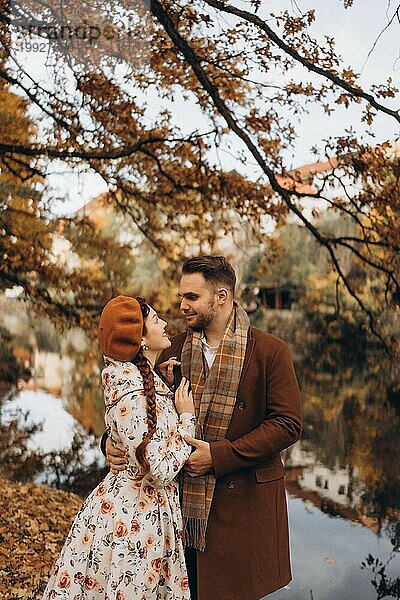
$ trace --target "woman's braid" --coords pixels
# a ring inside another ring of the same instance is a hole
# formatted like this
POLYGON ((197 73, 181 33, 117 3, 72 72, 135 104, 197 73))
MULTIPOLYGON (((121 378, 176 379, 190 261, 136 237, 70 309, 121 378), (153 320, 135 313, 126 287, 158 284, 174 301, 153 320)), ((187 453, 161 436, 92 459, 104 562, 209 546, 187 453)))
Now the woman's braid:
MULTIPOLYGON (((135 454, 137 460, 141 468, 138 478, 140 480, 149 472, 150 466, 146 456, 146 448, 156 429, 157 424, 156 405, 156 394, 154 384, 154 377, 149 363, 143 352, 141 347, 133 361, 137 367, 142 377, 143 381, 144 392, 146 397, 146 402, 147 424, 148 430, 142 441, 136 449, 135 454)), ((149 307, 143 298, 136 298, 140 305, 144 319, 149 313, 149 307)))

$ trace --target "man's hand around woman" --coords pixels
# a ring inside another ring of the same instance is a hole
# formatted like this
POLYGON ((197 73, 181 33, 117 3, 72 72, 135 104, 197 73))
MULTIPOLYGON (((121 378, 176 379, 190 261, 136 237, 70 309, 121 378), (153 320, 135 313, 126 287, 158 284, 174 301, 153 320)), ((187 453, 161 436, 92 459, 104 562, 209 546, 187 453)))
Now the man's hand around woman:
POLYGON ((127 454, 123 451, 119 449, 114 446, 111 439, 107 437, 106 446, 106 457, 108 464, 109 462, 111 472, 115 474, 126 469, 128 463, 128 459, 127 454))
MULTIPOLYGON (((189 389, 189 381, 183 378, 175 393, 175 404, 178 414, 186 412, 194 414, 194 405, 192 393, 189 389)), ((126 469, 128 462, 128 458, 125 452, 115 447, 109 437, 106 442, 106 458, 110 466, 111 472, 115 474, 126 469)))

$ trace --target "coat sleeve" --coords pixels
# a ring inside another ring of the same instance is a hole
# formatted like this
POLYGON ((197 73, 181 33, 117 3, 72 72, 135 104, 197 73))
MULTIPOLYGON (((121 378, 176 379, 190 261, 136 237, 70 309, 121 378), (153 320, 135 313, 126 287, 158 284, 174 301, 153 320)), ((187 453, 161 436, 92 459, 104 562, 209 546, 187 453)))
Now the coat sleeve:
POLYGON ((282 343, 278 348, 266 369, 266 418, 257 428, 233 441, 226 439, 210 442, 210 448, 215 476, 220 477, 234 471, 253 466, 259 466, 266 462, 274 456, 297 441, 300 437, 302 424, 300 401, 300 394, 292 360, 288 346, 282 343))
MULTIPOLYGON (((159 487, 165 486, 175 477, 188 458, 192 450, 191 446, 184 441, 183 436, 188 435, 193 436, 195 431, 195 416, 189 413, 183 413, 179 418, 168 408, 157 413, 157 428, 145 450, 150 466, 150 470, 145 479, 152 485, 159 487)), ((117 430, 118 440, 124 447, 129 456, 129 463, 133 465, 137 464, 135 453, 136 448, 141 442, 147 430, 146 413, 146 399, 142 392, 130 394, 117 404, 114 410, 114 423, 117 430)))

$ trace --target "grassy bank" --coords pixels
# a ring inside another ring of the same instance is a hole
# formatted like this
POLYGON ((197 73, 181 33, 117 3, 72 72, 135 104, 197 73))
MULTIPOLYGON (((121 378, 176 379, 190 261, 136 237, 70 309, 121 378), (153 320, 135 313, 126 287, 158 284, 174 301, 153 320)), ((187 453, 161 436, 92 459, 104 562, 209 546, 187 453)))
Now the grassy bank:
POLYGON ((35 600, 41 598, 52 566, 63 544, 73 519, 83 500, 77 495, 50 488, 45 485, 23 484, 0 478, 0 597, 4 600, 12 600, 20 598, 35 600))

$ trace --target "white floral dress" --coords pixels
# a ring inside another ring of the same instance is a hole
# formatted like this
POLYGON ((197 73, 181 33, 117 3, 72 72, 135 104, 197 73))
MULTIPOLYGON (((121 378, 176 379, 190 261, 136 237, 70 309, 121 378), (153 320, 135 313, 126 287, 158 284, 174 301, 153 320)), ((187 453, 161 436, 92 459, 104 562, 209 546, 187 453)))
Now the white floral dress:
POLYGON ((181 437, 186 434, 195 435, 195 417, 187 412, 178 417, 173 402, 173 396, 161 379, 155 374, 157 413, 157 428, 146 450, 151 469, 141 482, 134 481, 139 469, 134 452, 147 431, 146 406, 142 378, 135 364, 107 360, 107 367, 101 372, 106 406, 106 421, 107 431, 115 443, 129 452, 129 464, 127 470, 116 474, 109 473, 84 502, 72 526, 62 551, 56 563, 42 599, 101 600, 189 600, 190 596, 181 535, 182 521, 176 475, 190 455, 191 448, 181 437))

